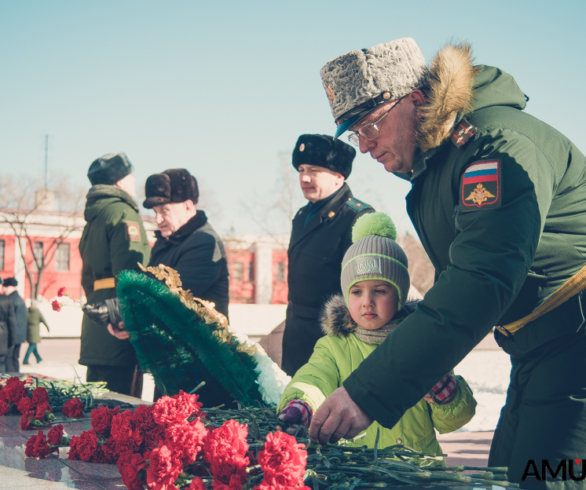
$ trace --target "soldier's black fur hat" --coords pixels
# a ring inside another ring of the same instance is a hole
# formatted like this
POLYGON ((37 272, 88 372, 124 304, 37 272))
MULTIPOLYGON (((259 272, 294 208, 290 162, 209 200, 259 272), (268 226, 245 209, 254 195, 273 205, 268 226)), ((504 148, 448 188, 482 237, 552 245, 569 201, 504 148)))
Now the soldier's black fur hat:
POLYGON ((309 134, 304 134, 299 137, 293 152, 292 161, 293 166, 298 170, 300 165, 305 164, 323 167, 339 173, 347 179, 351 173, 352 165, 356 152, 353 147, 339 140, 327 135, 309 134))
POLYGON ((17 280, 13 277, 9 277, 4 280, 4 286, 8 287, 10 286, 14 286, 15 288, 18 284, 17 280))
POLYGON ((190 200, 197 205, 199 194, 197 180, 185 169, 169 169, 159 174, 154 174, 148 177, 145 186, 145 190, 146 198, 143 204, 144 207, 150 209, 156 206, 171 203, 178 203, 190 200))
POLYGON ((133 167, 128 158, 124 153, 109 153, 97 159, 91 164, 87 175, 92 185, 104 184, 109 185, 113 185, 128 175, 133 172, 133 167))

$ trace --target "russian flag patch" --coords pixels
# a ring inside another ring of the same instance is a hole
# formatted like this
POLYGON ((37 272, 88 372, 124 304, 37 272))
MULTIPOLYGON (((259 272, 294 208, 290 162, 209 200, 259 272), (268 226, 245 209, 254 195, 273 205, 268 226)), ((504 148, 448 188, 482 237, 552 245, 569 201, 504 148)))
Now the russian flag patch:
POLYGON ((501 197, 500 160, 487 160, 475 162, 468 166, 461 178, 461 190, 460 209, 462 212, 473 211, 485 206, 491 208, 500 206, 501 202, 501 197))

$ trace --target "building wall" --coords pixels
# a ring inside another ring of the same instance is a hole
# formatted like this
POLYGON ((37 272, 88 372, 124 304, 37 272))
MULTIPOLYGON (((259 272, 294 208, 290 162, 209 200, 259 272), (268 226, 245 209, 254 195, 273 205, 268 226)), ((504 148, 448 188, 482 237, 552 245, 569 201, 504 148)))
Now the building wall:
MULTIPOLYGON (((288 291, 287 286, 287 251, 280 249, 273 249, 269 246, 256 247, 256 243, 244 244, 245 248, 228 247, 226 250, 230 275, 230 303, 251 304, 257 303, 258 277, 268 278, 269 284, 262 284, 261 289, 266 292, 270 288, 271 294, 262 302, 273 304, 286 304, 288 291), (272 281, 269 275, 256 273, 255 264, 268 262, 269 271, 272 263, 272 281), (255 250, 262 250, 262 254, 272 254, 260 262, 255 260, 255 250)), ((64 243, 69 244, 70 250, 69 271, 57 271, 55 257, 45 268, 40 289, 40 295, 47 299, 55 297, 60 287, 65 287, 74 298, 82 298, 85 294, 81 286, 81 277, 82 263, 79 251, 79 237, 65 239, 64 243)), ((0 240, 4 240, 4 269, 0 269, 0 274, 3 278, 15 276, 15 262, 19 260, 20 253, 14 236, 6 234, 0 234, 0 240)), ((54 237, 32 236, 31 242, 42 242, 46 251, 54 237)), ((31 295, 29 280, 21 274, 19 282, 24 278, 24 299, 30 299, 31 295)), ((33 258, 33 252, 27 242, 26 247, 26 261, 32 270, 33 258)), ((33 273, 36 282, 37 273, 33 273)))

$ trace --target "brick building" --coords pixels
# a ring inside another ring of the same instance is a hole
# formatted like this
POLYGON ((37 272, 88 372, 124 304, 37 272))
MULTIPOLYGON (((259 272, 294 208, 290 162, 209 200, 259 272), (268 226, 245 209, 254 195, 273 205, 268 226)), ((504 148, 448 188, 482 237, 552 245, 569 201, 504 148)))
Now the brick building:
MULTIPOLYGON (((20 244, 25 251, 24 258, 36 281, 38 276, 34 263, 33 254, 40 260, 44 257, 52 257, 44 269, 39 291, 40 295, 47 299, 55 297, 59 287, 65 286, 73 297, 82 298, 84 294, 81 284, 81 272, 82 264, 78 247, 85 221, 82 216, 48 210, 39 209, 26 217, 26 227, 28 238, 23 237, 20 244), (56 241, 60 242, 54 251, 56 241)), ((276 237, 261 235, 232 235, 224 238, 229 265, 231 303, 256 304, 287 304, 287 250, 288 236, 283 235, 276 237)), ((19 247, 18 239, 8 221, 16 219, 19 210, 0 209, 0 274, 3 278, 15 276, 19 283, 19 292, 26 301, 31 298, 31 287, 26 275, 19 247)), ((157 228, 153 217, 142 216, 152 246, 155 240, 154 232, 157 228)))

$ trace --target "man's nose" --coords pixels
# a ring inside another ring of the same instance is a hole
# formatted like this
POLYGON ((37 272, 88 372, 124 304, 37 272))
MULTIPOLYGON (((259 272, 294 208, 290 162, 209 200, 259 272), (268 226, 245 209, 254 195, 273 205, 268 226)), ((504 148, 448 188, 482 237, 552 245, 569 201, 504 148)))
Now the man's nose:
POLYGON ((311 180, 311 179, 309 175, 310 174, 302 174, 301 179, 302 182, 307 182, 308 184, 311 180))
POLYGON ((376 144, 376 140, 369 140, 363 136, 359 135, 359 148, 361 153, 368 153, 376 144))
POLYGON ((157 225, 160 225, 163 221, 163 216, 161 214, 157 213, 156 214, 156 221, 157 225))

